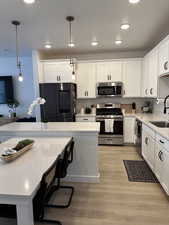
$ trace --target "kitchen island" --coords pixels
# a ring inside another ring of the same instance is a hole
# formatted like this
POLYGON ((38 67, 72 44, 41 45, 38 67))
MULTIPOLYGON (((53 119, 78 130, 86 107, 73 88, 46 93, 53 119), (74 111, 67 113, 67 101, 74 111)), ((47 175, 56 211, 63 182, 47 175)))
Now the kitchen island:
POLYGON ((93 122, 67 122, 39 123, 20 123, 14 122, 16 123, 11 123, 0 127, 0 140, 3 141, 8 139, 12 137, 51 137, 55 138, 56 137, 73 137, 75 141, 74 160, 68 171, 68 175, 66 179, 67 181, 84 182, 99 182, 99 177, 100 177, 99 173, 98 162, 98 136, 100 128, 100 124, 93 122))

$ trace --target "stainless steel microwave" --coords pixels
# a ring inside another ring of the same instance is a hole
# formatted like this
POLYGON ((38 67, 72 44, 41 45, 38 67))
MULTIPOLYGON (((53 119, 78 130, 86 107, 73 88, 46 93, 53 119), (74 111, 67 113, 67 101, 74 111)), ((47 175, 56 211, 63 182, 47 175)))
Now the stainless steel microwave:
POLYGON ((123 93, 123 83, 121 82, 105 82, 101 83, 98 83, 97 86, 97 97, 122 97, 123 93))

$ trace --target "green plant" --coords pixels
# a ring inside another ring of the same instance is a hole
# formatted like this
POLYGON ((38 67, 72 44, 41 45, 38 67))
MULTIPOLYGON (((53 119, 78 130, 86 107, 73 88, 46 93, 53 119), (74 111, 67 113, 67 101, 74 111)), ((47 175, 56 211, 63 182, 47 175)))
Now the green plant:
POLYGON ((14 150, 18 151, 30 144, 31 144, 35 141, 29 139, 25 139, 25 140, 18 142, 19 143, 15 146, 14 150))

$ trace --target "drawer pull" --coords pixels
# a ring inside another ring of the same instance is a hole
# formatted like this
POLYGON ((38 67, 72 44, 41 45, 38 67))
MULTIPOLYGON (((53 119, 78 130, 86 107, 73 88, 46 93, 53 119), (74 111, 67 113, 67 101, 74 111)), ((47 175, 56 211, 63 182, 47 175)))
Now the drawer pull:
POLYGON ((84 119, 82 120, 88 121, 88 119, 84 119))
POLYGON ((160 143, 164 144, 164 141, 160 140, 160 143))

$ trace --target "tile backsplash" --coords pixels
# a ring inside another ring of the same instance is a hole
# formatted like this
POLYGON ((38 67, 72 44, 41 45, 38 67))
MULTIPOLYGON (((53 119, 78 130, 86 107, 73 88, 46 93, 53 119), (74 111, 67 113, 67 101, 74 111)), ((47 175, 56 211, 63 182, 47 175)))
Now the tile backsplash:
POLYGON ((137 112, 141 112, 141 108, 144 104, 146 100, 147 99, 141 98, 98 98, 96 99, 78 99, 77 102, 77 113, 79 113, 81 108, 84 107, 84 108, 87 107, 91 107, 91 105, 102 104, 108 103, 119 104, 132 104, 134 101, 136 104, 136 106, 137 112))

